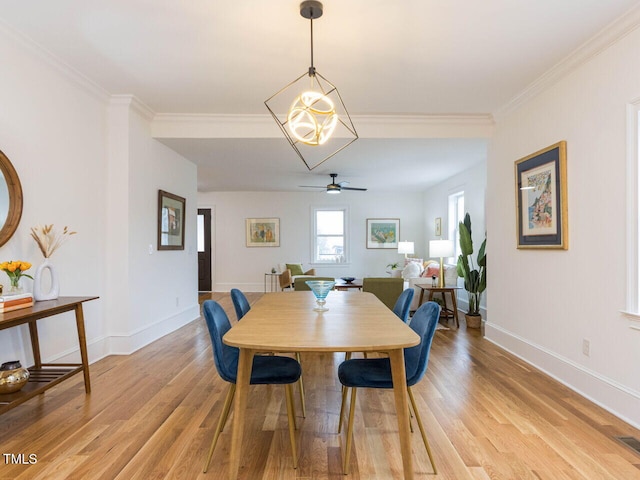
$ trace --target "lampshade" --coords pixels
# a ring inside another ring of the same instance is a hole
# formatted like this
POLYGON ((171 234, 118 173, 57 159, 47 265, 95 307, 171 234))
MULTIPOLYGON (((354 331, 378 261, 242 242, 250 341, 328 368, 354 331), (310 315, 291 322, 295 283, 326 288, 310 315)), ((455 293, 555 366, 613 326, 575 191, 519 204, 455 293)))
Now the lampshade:
POLYGON ((453 256, 455 252, 453 241, 449 240, 430 240, 429 243, 429 253, 430 257, 440 257, 440 258, 453 256))
POLYGON ((414 242, 404 241, 405 242, 400 241, 402 242, 398 242, 398 253, 401 254, 414 254, 414 242))
POLYGON ((300 3, 300 15, 310 20, 311 28, 311 65, 308 70, 268 99, 264 103, 292 147, 310 171, 312 170, 356 140, 358 136, 337 88, 317 71, 313 64, 313 20, 322 16, 323 8, 321 1, 307 0, 300 3))

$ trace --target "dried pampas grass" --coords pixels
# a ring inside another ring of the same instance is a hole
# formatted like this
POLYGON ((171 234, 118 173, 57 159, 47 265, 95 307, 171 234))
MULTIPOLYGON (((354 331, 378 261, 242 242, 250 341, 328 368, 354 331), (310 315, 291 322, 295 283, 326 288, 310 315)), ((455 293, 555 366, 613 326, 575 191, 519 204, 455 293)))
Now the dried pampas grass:
POLYGON ((49 258, 70 236, 76 234, 77 232, 69 230, 66 225, 61 233, 55 230, 53 224, 49 225, 31 227, 31 235, 36 242, 40 250, 45 258, 49 258))

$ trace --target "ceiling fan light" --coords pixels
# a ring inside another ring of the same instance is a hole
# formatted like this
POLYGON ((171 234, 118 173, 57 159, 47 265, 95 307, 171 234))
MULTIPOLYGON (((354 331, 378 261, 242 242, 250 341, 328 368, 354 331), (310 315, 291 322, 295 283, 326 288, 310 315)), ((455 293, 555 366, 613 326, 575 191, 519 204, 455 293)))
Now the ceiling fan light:
POLYGON ((333 184, 328 184, 327 187, 326 193, 329 194, 340 194, 341 190, 341 188, 339 185, 333 184))

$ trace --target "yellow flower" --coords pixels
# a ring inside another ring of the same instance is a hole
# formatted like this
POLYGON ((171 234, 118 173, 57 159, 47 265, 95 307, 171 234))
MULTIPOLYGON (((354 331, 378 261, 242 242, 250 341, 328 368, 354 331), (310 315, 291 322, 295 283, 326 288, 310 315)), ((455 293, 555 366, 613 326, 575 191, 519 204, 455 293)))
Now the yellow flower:
POLYGON ((19 267, 21 271, 25 271, 31 268, 32 264, 28 262, 20 262, 20 266, 19 267))
POLYGON ((9 263, 6 269, 7 270, 10 272, 15 272, 15 271, 18 267, 17 263, 15 262, 9 262, 9 263))

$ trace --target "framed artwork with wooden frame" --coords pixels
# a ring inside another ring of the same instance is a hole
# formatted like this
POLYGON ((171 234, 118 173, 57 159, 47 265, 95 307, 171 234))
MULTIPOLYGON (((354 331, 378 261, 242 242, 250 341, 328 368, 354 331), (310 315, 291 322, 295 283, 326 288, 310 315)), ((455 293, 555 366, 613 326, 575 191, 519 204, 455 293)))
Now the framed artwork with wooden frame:
POLYGON ((398 246, 400 218, 373 218, 371 219, 366 219, 366 248, 371 249, 397 249, 398 246))
POLYGON ((566 149, 566 141, 561 141, 521 159, 515 162, 516 191, 517 249, 568 249, 568 221, 566 149))
POLYGON ((176 195, 159 189, 158 194, 158 216, 157 239, 157 250, 184 250, 185 222, 185 208, 186 202, 185 198, 176 195))
POLYGON ((442 219, 441 217, 437 217, 435 220, 435 236, 441 236, 442 234, 442 219))
POLYGON ((246 247, 280 247, 280 223, 279 218, 246 218, 246 247))

